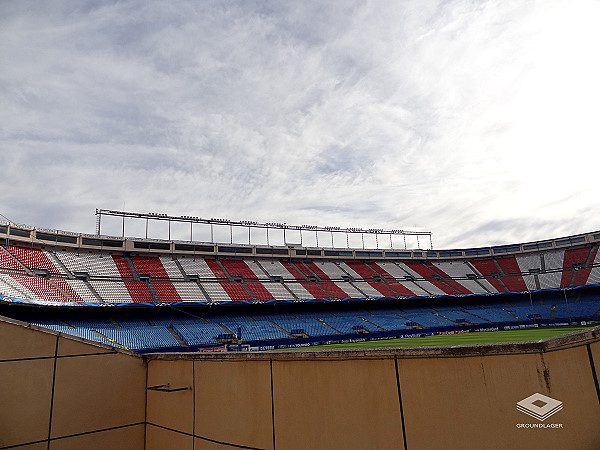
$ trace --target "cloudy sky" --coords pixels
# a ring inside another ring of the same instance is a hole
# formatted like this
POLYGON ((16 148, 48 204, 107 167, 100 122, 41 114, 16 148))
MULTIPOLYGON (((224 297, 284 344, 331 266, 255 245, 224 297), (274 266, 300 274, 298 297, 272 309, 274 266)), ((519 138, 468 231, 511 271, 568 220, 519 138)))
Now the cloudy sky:
MULTIPOLYGON (((0 214, 17 223, 88 233, 95 232, 95 208, 299 224, 432 230, 434 248, 494 245, 549 238, 600 229, 598 165, 599 145, 600 63, 598 56, 600 1, 427 0, 401 1, 114 1, 1 1, 0 6, 0 150, 3 184, 0 190, 0 214)), ((103 233, 120 234, 120 226, 107 220, 103 233)), ((139 224, 133 224, 126 234, 142 234, 139 224)))

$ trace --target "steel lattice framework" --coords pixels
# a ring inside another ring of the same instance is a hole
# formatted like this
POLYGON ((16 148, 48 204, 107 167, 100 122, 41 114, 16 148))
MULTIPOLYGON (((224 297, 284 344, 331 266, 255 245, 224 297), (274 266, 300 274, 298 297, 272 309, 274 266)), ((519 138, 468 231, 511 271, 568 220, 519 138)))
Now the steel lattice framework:
POLYGON ((348 236, 351 234, 360 235, 364 245, 363 235, 374 235, 379 248, 379 236, 389 236, 391 247, 392 241, 392 236, 403 236, 406 244, 406 236, 415 236, 418 242, 420 236, 428 239, 432 249, 432 233, 428 231, 413 231, 397 229, 388 230, 372 228, 368 229, 358 228, 346 228, 334 226, 294 225, 273 222, 261 223, 253 221, 237 221, 226 219, 213 218, 207 219, 194 216, 176 216, 160 213, 146 213, 101 209, 96 209, 96 234, 101 235, 102 216, 114 216, 122 218, 122 235, 125 236, 125 219, 141 219, 146 220, 146 239, 149 221, 168 221, 168 239, 171 240, 171 222, 190 223, 190 241, 193 241, 193 224, 206 224, 211 226, 211 242, 214 242, 213 226, 230 226, 231 241, 233 241, 233 227, 248 228, 248 238, 250 242, 250 229, 266 229, 267 241, 269 240, 269 230, 283 230, 284 243, 286 243, 286 230, 299 231, 302 245, 302 232, 314 232, 318 247, 318 232, 326 232, 331 234, 332 248, 333 246, 333 233, 342 233, 346 235, 346 242, 349 242, 348 236))

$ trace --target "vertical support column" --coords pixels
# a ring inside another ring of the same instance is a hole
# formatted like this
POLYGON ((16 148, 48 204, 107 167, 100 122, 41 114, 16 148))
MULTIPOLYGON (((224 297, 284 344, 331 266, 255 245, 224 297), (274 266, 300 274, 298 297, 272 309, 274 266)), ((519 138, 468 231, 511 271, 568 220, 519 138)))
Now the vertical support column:
POLYGON ((534 308, 532 299, 532 295, 530 290, 528 290, 528 292, 530 300, 531 310, 533 316, 534 314, 534 308))
POLYGON ((569 317, 569 322, 573 321, 572 320, 571 316, 568 302, 567 298, 566 289, 563 289, 563 293, 564 295, 567 312, 567 313, 569 317))
POLYGON ((101 221, 102 213, 97 208, 96 211, 97 216, 96 229, 96 233, 97 235, 101 235, 101 221))

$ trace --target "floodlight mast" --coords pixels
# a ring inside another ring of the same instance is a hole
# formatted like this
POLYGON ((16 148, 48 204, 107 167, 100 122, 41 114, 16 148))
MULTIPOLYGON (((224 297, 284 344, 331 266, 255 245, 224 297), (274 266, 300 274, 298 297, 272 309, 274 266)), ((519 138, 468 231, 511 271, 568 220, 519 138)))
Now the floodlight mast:
POLYGON ((173 216, 161 213, 145 213, 114 210, 96 208, 95 212, 96 218, 96 234, 101 235, 102 216, 114 216, 122 218, 122 237, 125 237, 125 219, 142 219, 146 221, 146 238, 148 238, 148 221, 168 221, 168 240, 171 240, 171 222, 190 223, 190 241, 193 240, 192 224, 205 224, 210 225, 211 242, 214 243, 214 225, 229 226, 230 230, 230 243, 233 244, 233 227, 248 228, 248 244, 251 244, 251 228, 266 229, 267 246, 269 243, 269 230, 275 229, 283 231, 284 245, 287 245, 286 230, 298 231, 300 235, 300 244, 303 245, 302 232, 310 231, 315 233, 316 246, 319 247, 319 232, 330 232, 332 249, 334 246, 334 233, 342 233, 346 235, 346 244, 349 249, 349 234, 361 234, 362 248, 365 248, 364 235, 369 234, 375 236, 377 248, 379 248, 379 235, 389 235, 390 243, 390 248, 393 248, 392 235, 403 236, 405 249, 406 247, 406 236, 415 236, 419 247, 419 237, 428 237, 432 249, 432 233, 428 231, 413 231, 396 229, 388 230, 380 229, 346 228, 330 226, 300 225, 289 225, 285 223, 277 223, 273 222, 261 223, 253 221, 237 221, 214 218, 207 219, 194 216, 173 216))

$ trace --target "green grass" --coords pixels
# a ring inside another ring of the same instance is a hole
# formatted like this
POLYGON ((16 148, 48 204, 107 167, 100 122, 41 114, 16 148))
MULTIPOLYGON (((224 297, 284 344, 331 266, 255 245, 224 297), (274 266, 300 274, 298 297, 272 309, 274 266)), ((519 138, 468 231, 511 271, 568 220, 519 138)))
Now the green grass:
MULTIPOLYGON (((531 341, 543 339, 550 337, 567 334, 572 332, 589 328, 589 326, 567 326, 563 327, 545 327, 526 329, 511 330, 490 332, 478 332, 450 335, 441 335, 422 337, 384 340, 349 343, 314 346, 308 347, 312 349, 360 348, 402 347, 409 346, 439 346, 464 345, 486 343, 511 342, 531 341)), ((308 349, 305 346, 303 350, 308 349)))

